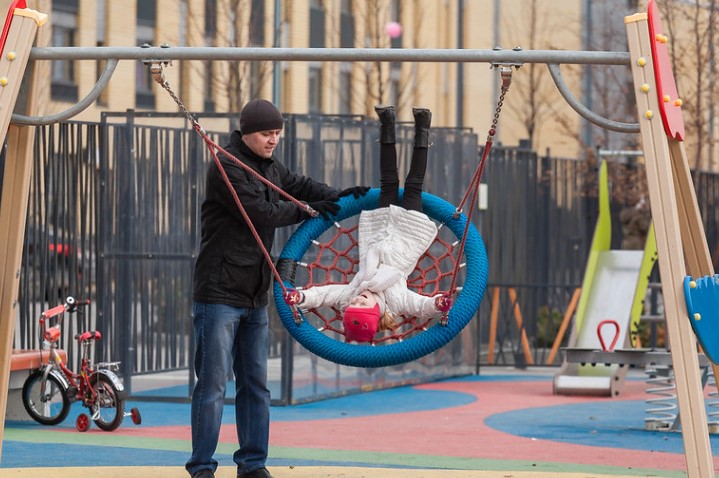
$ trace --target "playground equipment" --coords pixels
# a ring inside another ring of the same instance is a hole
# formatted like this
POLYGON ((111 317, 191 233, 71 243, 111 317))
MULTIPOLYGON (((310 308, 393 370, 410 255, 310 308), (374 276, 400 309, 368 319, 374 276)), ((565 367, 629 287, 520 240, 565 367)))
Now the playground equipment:
POLYGON ((635 93, 640 120, 640 130, 646 161, 650 202, 655 227, 667 327, 672 346, 671 352, 676 381, 688 475, 694 477, 714 476, 713 463, 707 429, 707 419, 699 371, 696 339, 687 320, 686 304, 681 296, 683 279, 686 275, 699 276, 713 274, 713 267, 699 213, 683 142, 684 128, 680 100, 676 89, 664 33, 656 4, 653 0, 648 3, 647 14, 636 14, 625 19, 628 36, 635 93))
POLYGON ((452 231, 459 245, 456 249, 452 242, 436 238, 420 259, 408 281, 408 286, 417 292, 429 296, 438 294, 449 281, 448 297, 460 291, 453 308, 436 322, 442 327, 430 327, 430 320, 407 316, 383 339, 372 339, 372 345, 383 343, 383 347, 361 347, 341 341, 344 333, 341 314, 334 308, 329 312, 308 311, 304 313, 295 305, 285 301, 294 285, 297 269, 302 266, 309 270, 308 285, 323 285, 331 282, 330 274, 343 276, 339 283, 348 283, 357 270, 359 254, 357 224, 341 226, 342 221, 359 215, 361 211, 376 208, 380 190, 373 190, 361 197, 346 196, 339 199, 341 210, 331 218, 324 218, 258 174, 213 141, 174 92, 162 74, 163 62, 153 62, 151 68, 154 78, 170 95, 206 144, 234 199, 237 208, 257 238, 255 226, 233 188, 218 157, 219 152, 285 198, 307 209, 313 217, 302 224, 289 240, 280 256, 276 266, 259 238, 258 244, 275 278, 274 287, 275 305, 286 328, 305 347, 317 355, 340 364, 362 367, 380 367, 411 361, 428 354, 446 344, 466 326, 477 311, 486 287, 488 273, 486 252, 481 238, 470 221, 478 196, 481 174, 492 145, 503 100, 511 82, 512 66, 501 66, 502 90, 481 160, 460 205, 456 208, 439 198, 426 193, 422 195, 423 210, 427 215, 452 231), (334 226, 336 234, 321 246, 318 238, 334 226), (313 261, 302 259, 314 244, 320 245, 313 261), (461 267, 466 269, 464 287, 455 284, 461 267), (461 213, 462 205, 471 197, 467 216, 461 213), (317 318, 311 322, 304 318, 311 316, 317 318), (320 273, 316 277, 312 273, 313 269, 320 273), (438 248, 440 253, 431 253, 438 248))
POLYGON ((719 303, 719 275, 713 274, 695 280, 689 276, 685 277, 683 284, 689 319, 696 335, 704 352, 712 362, 719 363, 719 344, 716 339, 719 334, 719 317, 717 317, 716 308, 719 303))
MULTIPOLYGON (((34 39, 39 27, 46 23, 48 16, 26 8, 25 0, 14 0, 8 12, 0 39, 0 144, 4 144, 6 137, 8 145, 6 155, 13 160, 6 162, 3 178, 2 197, 0 202, 0 308, 0 379, 0 415, 4 417, 7 406, 8 390, 12 358, 12 344, 14 336, 14 315, 13 310, 19 287, 19 273, 23 243, 30 177, 32 161, 29 152, 32 147, 32 133, 29 129, 9 128, 11 115, 16 103, 34 39)), ((37 73, 28 81, 28 111, 33 111, 34 104, 32 98, 36 85, 37 73)), ((0 427, 0 445, 4 430, 4 420, 0 427)))
POLYGON ((69 295, 63 303, 42 313, 40 317, 40 337, 44 345, 43 350, 49 350, 47 361, 28 375, 22 390, 22 400, 27 413, 37 422, 44 425, 57 425, 68 416, 72 402, 79 401, 91 414, 80 413, 76 421, 76 429, 81 432, 87 431, 92 420, 103 431, 112 431, 119 427, 124 417, 129 415, 137 426, 142 422, 139 409, 133 408, 130 413, 125 413, 125 401, 126 393, 122 381, 115 371, 119 369, 119 362, 92 363, 91 349, 94 342, 101 339, 102 334, 95 330, 81 332, 75 336, 82 353, 80 370, 76 372, 67 367, 63 354, 58 353, 58 343, 61 337, 64 314, 76 313, 80 317, 85 317, 82 308, 89 305, 91 301, 79 301, 69 295))
MULTIPOLYGON (((602 162, 599 173, 599 215, 586 268, 578 306, 568 345, 568 349, 613 351, 618 343, 622 348, 631 345, 631 332, 637 330, 643 309, 643 303, 652 269, 657 259, 657 253, 653 226, 649 231, 644 250, 611 250, 611 223, 607 171, 607 163, 602 162)), ((586 364, 570 362, 566 355, 560 371, 554 377, 553 390, 556 395, 602 395, 615 396, 620 393, 628 368, 615 363, 604 363, 586 364)))
MULTIPOLYGON (((30 56, 34 60, 108 60, 101 81, 107 81, 119 58, 149 61, 190 60, 349 61, 479 62, 543 63, 547 65, 558 89, 570 105, 584 118, 610 130, 629 133, 640 132, 645 155, 650 201, 655 228, 668 332, 672 343, 672 361, 676 374, 677 390, 688 475, 693 478, 714 476, 699 369, 696 340, 689 322, 682 284, 685 276, 700 277, 714 274, 698 209, 682 140, 684 132, 680 101, 676 92, 664 35, 655 1, 649 0, 647 12, 626 17, 625 22, 630 52, 589 52, 477 50, 338 49, 232 48, 36 48, 30 56), (579 103, 563 81, 558 65, 567 64, 630 65, 638 108, 639 124, 620 123, 600 117, 579 103)), ((28 191, 29 161, 22 150, 4 174, 3 198, 0 208, 0 244, 6 245, 0 254, 4 272, 0 281, 0 334, 4 339, 1 357, 0 380, 7 384, 13 332, 12 307, 18 288, 18 275, 28 191)), ((21 34, 21 15, 15 7, 24 2, 16 2, 9 16, 11 21, 7 37, 21 40, 12 61, 21 60, 22 67, 9 76, 7 86, 16 87, 23 71, 37 23, 21 34)), ((13 115, 14 124, 37 125, 67 120, 99 96, 103 86, 99 81, 95 88, 76 106, 58 114, 42 117, 13 115)), ((16 95, 4 95, 0 96, 0 113, 6 120, 14 106, 16 95)), ((4 46, 0 60, 0 76, 9 69, 8 45, 4 46)), ((5 410, 7 390, 0 389, 0 413, 5 410)), ((0 125, 1 135, 7 133, 6 121, 0 125)), ((4 430, 0 424, 0 440, 4 430)))
MULTIPOLYGON (((341 334, 325 335, 323 330, 338 331, 331 323, 341 321, 341 316, 336 313, 327 314, 327 318, 317 328, 318 320, 302 320, 298 322, 287 304, 282 301, 282 293, 279 283, 275 282, 275 302, 283 322, 295 338, 313 353, 340 364, 364 367, 377 367, 398 364, 424 356, 446 344, 468 324, 478 308, 486 287, 487 275, 487 257, 482 240, 476 229, 466 227, 469 221, 464 215, 455 216, 455 207, 439 198, 423 192, 423 209, 426 214, 446 226, 459 241, 468 230, 468 239, 464 247, 466 266, 464 285, 444 324, 430 327, 426 321, 408 318, 397 328, 395 342, 369 347, 342 342, 334 337, 341 334)), ((460 259, 453 257, 454 252, 450 242, 439 238, 430 249, 440 249, 436 256, 426 253, 419 261, 424 267, 414 273, 407 285, 421 291, 430 291, 429 296, 440 290, 440 282, 449 276, 452 268, 460 259), (444 273, 436 273, 441 267, 444 273)), ((318 236, 331 226, 331 222, 316 218, 304 223, 289 240, 280 257, 295 268, 318 236)), ((336 222, 358 214, 361 209, 376 207, 379 191, 375 189, 362 198, 342 198, 342 208, 336 222)), ((346 234, 351 235, 357 226, 350 228, 336 226, 338 231, 335 237, 346 234)), ((294 270, 283 278, 290 284, 295 274, 294 270)), ((331 248, 331 244, 315 255, 320 258, 331 248)), ((317 318, 322 319, 324 314, 315 312, 317 318)), ((339 251, 332 251, 339 256, 339 251)))

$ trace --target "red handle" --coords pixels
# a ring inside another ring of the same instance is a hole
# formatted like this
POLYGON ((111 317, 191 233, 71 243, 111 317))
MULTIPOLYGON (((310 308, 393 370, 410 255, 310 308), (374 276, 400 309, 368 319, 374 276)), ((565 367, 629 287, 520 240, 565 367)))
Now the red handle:
POLYGON ((56 316, 66 311, 66 307, 63 303, 63 305, 59 305, 52 308, 42 313, 42 317, 47 318, 51 318, 56 316))
POLYGON ((610 319, 600 321, 597 327, 597 334, 603 351, 613 351, 619 337, 620 327, 617 321, 610 319), (615 330, 613 339, 609 347, 607 347, 603 337, 602 330, 603 326, 608 324, 613 325, 615 330))

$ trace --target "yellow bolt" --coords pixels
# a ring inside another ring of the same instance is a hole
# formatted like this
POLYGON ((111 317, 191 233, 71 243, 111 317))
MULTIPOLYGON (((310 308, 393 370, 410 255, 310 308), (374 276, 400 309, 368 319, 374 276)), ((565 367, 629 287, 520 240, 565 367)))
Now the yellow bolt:
POLYGON ((667 43, 668 39, 669 38, 665 35, 661 34, 657 34, 656 36, 656 40, 660 43, 667 43))
POLYGON ((637 60, 637 64, 642 67, 646 65, 647 61, 646 58, 642 57, 641 57, 637 60))
POLYGON ((694 319, 697 321, 701 320, 701 315, 699 313, 695 313, 694 315, 694 319))
POLYGON ((7 53, 7 59, 11 61, 15 59, 16 57, 16 53, 12 51, 7 53))
POLYGON ((4 87, 5 86, 8 84, 8 79, 6 77, 2 77, 1 79, 0 77, 0 86, 4 87))
POLYGON ((671 101, 671 97, 668 95, 664 95, 663 97, 663 101, 666 103, 670 102, 671 101))
POLYGON ((691 280, 689 284, 690 288, 695 289, 697 285, 695 281, 691 280))
POLYGON ((647 93, 650 89, 650 86, 646 83, 641 86, 641 90, 643 93, 647 93))
POLYGON ((680 107, 682 106, 683 102, 681 99, 676 99, 674 103, 675 106, 680 107))
POLYGON ((648 119, 652 119, 653 117, 653 112, 651 110, 647 110, 644 115, 648 119))

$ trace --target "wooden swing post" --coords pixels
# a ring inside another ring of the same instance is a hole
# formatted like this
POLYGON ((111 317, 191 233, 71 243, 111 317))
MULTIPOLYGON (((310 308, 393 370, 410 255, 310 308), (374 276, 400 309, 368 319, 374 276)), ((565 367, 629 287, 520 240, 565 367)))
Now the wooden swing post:
MULTIPOLYGON (((0 145, 7 137, 8 142, 0 203, 0 262, 3 266, 0 271, 0 379, 0 402, 0 417, 5 417, 7 406, 8 388, 16 312, 16 300, 19 288, 19 280, 32 162, 33 128, 9 128, 10 119, 15 106, 37 29, 47 21, 47 15, 26 8, 25 0, 15 0, 9 10, 3 31, 0 64, 0 145)), ((35 71, 30 80, 27 109, 32 109, 35 104, 32 100, 35 89, 35 82, 39 75, 35 71)), ((0 423, 0 457, 2 450, 2 439, 4 435, 4 418, 0 423)))
POLYGON ((688 477, 703 478, 714 476, 713 462, 695 338, 688 319, 682 284, 688 268, 698 274, 710 274, 712 268, 683 145, 683 122, 680 108, 681 102, 677 95, 666 46, 667 38, 663 34, 656 4, 650 0, 645 13, 636 14, 625 18, 642 143, 645 156, 651 210, 655 228, 667 328, 672 345, 671 351, 679 408, 682 419, 682 429, 688 477))

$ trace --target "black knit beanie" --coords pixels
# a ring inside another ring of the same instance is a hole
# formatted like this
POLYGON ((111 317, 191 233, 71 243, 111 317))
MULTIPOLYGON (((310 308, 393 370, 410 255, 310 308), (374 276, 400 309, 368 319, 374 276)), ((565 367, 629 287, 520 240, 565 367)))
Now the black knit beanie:
POLYGON ((243 135, 261 131, 277 130, 283 128, 283 118, 281 113, 274 104, 269 101, 262 99, 254 99, 247 103, 242 110, 240 116, 240 130, 243 135))

